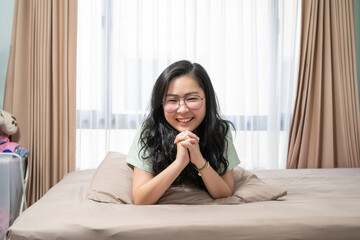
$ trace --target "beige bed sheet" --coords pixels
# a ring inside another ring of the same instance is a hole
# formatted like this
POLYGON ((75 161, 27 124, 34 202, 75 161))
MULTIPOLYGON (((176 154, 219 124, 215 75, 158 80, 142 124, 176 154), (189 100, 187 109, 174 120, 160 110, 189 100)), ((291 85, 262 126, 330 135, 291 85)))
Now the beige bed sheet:
POLYGON ((12 240, 23 239, 160 239, 205 239, 209 240, 232 239, 360 239, 360 169, 300 169, 298 170, 270 170, 254 171, 260 179, 269 184, 281 187, 287 190, 288 194, 279 200, 231 205, 167 205, 137 206, 126 204, 98 203, 87 199, 87 193, 94 170, 79 171, 67 175, 60 183, 55 186, 41 199, 22 214, 8 230, 6 239, 12 240))

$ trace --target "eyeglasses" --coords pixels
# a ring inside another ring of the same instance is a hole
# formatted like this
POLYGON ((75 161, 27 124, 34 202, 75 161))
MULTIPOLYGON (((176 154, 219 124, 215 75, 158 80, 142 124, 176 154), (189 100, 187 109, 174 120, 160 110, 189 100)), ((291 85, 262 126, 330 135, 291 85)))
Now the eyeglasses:
POLYGON ((195 110, 197 110, 201 108, 202 107, 202 103, 204 98, 199 97, 201 96, 193 95, 189 95, 191 96, 186 96, 182 98, 174 97, 172 96, 168 97, 167 96, 163 102, 163 107, 164 111, 170 113, 174 112, 178 110, 180 106, 180 99, 183 99, 183 101, 185 105, 188 109, 195 110))

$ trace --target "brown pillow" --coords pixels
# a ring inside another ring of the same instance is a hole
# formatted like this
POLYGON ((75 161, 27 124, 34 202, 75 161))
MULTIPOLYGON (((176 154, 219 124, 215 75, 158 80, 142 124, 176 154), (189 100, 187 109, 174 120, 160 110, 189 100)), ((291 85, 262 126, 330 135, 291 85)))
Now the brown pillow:
POLYGON ((225 198, 213 199, 207 192, 194 187, 186 186, 186 185, 171 187, 160 199, 158 203, 161 204, 236 204, 261 201, 275 200, 287 194, 287 192, 277 187, 269 185, 260 180, 256 175, 238 166, 234 168, 234 193, 232 196, 225 198))
POLYGON ((109 152, 101 163, 96 170, 94 174, 90 188, 88 192, 88 198, 92 200, 100 202, 115 203, 122 203, 127 204, 132 203, 132 179, 133 171, 126 163, 126 155, 121 153, 113 152, 109 152))
MULTIPOLYGON (((269 185, 260 180, 256 175, 238 166, 234 168, 234 195, 226 198, 214 199, 205 191, 200 189, 184 185, 180 186, 176 186, 169 188, 159 200, 157 204, 236 204, 248 202, 274 200, 287 194, 286 191, 274 186, 269 185)), ((91 185, 88 194, 89 199, 100 202, 132 204, 132 179, 133 171, 131 167, 126 164, 126 155, 114 152, 109 152, 96 171, 93 177, 91 185)))

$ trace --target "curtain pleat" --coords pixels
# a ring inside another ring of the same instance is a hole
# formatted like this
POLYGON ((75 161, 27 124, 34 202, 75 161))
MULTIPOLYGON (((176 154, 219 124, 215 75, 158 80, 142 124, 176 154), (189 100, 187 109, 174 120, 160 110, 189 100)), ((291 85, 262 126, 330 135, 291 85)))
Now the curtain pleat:
POLYGON ((75 169, 76 119, 76 55, 77 1, 71 0, 52 1, 42 0, 34 0, 22 1, 15 1, 11 48, 5 88, 4 109, 14 114, 18 118, 19 130, 12 140, 17 141, 22 146, 29 149, 29 176, 27 192, 27 198, 30 205, 40 198, 67 173, 75 169))
POLYGON ((303 0, 302 5, 302 18, 300 61, 297 93, 290 133, 287 164, 287 168, 322 168, 345 167, 359 167, 360 159, 360 136, 359 107, 357 86, 353 7, 353 1, 329 0, 303 0))

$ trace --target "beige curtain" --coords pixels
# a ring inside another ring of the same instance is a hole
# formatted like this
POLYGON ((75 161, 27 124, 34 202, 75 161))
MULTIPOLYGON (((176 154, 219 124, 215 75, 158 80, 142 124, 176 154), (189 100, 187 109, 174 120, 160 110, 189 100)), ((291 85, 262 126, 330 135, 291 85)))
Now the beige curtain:
POLYGON ((287 168, 325 168, 348 167, 359 167, 360 157, 360 122, 358 88, 357 84, 353 7, 353 0, 302 0, 302 12, 301 47, 297 94, 290 134, 287 164, 287 168))
POLYGON ((19 130, 12 140, 18 142, 22 146, 29 149, 29 177, 27 191, 27 200, 30 205, 41 197, 67 173, 75 169, 76 103, 76 42, 77 20, 77 0, 16 0, 15 5, 10 55, 6 81, 4 105, 4 109, 14 114, 18 118, 19 130))

